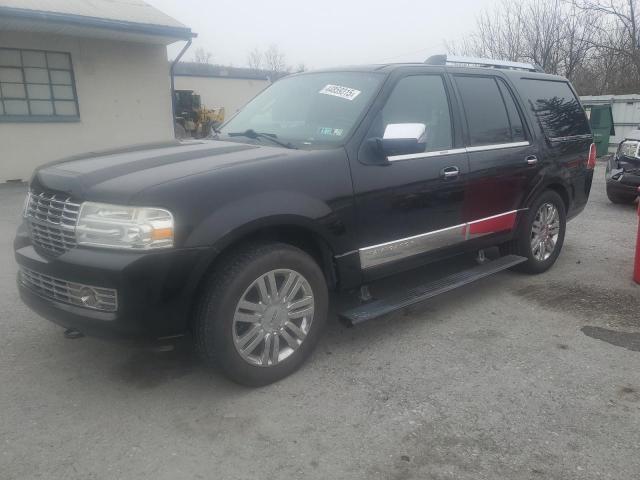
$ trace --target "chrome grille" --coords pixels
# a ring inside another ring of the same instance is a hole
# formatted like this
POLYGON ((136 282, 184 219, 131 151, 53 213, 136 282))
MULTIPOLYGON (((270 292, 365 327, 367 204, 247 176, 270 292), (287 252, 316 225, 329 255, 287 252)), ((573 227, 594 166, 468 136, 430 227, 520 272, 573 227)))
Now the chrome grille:
POLYGON ((30 227, 31 235, 34 244, 55 255, 60 255, 76 246, 75 229, 80 209, 80 204, 72 202, 68 196, 45 192, 39 193, 29 192, 25 213, 30 227))
POLYGON ((70 282, 34 271, 24 267, 20 266, 19 278, 22 285, 43 297, 73 305, 102 311, 113 312, 117 310, 118 306, 117 291, 115 290, 81 284, 70 282))

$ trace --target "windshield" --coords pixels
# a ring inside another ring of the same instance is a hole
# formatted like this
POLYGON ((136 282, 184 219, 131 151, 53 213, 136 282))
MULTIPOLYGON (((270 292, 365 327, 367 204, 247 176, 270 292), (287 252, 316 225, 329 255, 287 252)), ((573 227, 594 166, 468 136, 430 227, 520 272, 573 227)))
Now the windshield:
POLYGON ((264 138, 258 139, 254 133, 269 135, 300 148, 307 146, 333 146, 341 144, 350 132, 366 106, 377 91, 384 78, 384 74, 365 72, 330 72, 305 74, 281 79, 256 97, 233 118, 221 128, 220 134, 237 138, 237 134, 251 133, 244 138, 252 138, 256 141, 267 142, 264 138))

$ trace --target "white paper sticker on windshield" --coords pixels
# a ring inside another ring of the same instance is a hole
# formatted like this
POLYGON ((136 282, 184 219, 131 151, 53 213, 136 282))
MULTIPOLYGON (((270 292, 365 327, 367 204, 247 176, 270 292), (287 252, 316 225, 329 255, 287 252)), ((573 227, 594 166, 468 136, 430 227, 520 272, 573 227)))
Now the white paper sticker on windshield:
POLYGON ((342 86, 329 84, 324 87, 324 88, 318 93, 337 97, 352 101, 362 92, 355 89, 342 86))

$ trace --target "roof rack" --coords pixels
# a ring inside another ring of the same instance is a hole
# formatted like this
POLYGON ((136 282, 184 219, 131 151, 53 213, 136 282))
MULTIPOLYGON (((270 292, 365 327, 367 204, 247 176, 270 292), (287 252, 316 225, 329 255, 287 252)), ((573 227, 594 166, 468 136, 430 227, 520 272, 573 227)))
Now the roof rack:
POLYGON ((494 68, 514 70, 523 70, 533 72, 544 72, 540 66, 529 63, 507 61, 484 58, 480 58, 463 56, 437 55, 433 55, 426 60, 424 64, 435 65, 466 66, 476 66, 488 68, 494 68))

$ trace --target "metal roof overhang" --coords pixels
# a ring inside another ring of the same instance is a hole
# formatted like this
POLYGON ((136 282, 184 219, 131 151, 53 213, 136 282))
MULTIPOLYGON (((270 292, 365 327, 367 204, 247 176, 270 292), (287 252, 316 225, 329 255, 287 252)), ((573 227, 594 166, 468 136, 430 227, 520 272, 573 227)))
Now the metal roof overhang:
POLYGON ((186 41, 198 36, 188 28, 131 22, 94 17, 31 10, 6 7, 0 7, 0 31, 15 31, 35 33, 47 33, 92 38, 160 44, 167 45, 179 41, 186 41))

